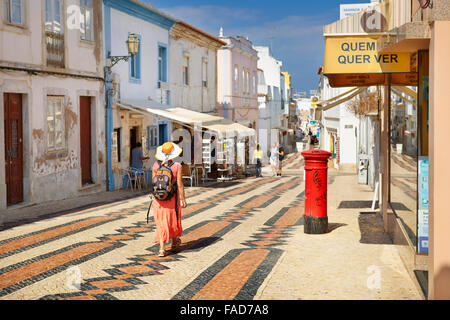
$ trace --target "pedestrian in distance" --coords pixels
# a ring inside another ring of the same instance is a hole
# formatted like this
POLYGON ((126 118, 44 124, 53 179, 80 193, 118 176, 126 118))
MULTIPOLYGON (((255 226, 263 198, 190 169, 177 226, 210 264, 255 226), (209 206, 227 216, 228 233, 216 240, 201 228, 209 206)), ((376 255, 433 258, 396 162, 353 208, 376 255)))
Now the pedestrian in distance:
POLYGON ((135 147, 132 149, 131 158, 131 173, 133 177, 137 177, 135 178, 141 181, 140 182, 144 181, 145 177, 144 179, 145 174, 143 170, 142 169, 144 168, 143 161, 147 160, 150 158, 148 157, 144 157, 142 149, 142 144, 139 142, 137 142, 135 147))
POLYGON ((158 147, 155 156, 157 160, 152 167, 154 190, 154 203, 153 212, 156 229, 154 243, 159 243, 160 247, 158 256, 163 257, 167 254, 164 245, 172 240, 171 250, 176 250, 181 244, 182 227, 181 222, 181 208, 186 208, 187 204, 185 194, 182 178, 182 165, 177 162, 173 162, 173 159, 178 157, 181 154, 182 150, 179 146, 171 142, 167 142, 158 147), (170 188, 170 193, 164 194, 165 190, 170 188))
POLYGON ((150 158, 148 157, 144 157, 142 149, 142 144, 139 142, 137 142, 135 148, 134 147, 132 151, 131 162, 131 167, 137 169, 142 169, 143 167, 143 161, 147 160, 150 158))
POLYGON ((309 129, 308 136, 308 150, 311 150, 312 148, 313 140, 312 142, 313 137, 312 134, 311 129, 309 129))
POLYGON ((262 177, 261 170, 262 172, 262 163, 263 153, 261 149, 259 144, 258 143, 255 152, 254 150, 253 160, 254 162, 256 158, 256 177, 262 177))
POLYGON ((272 170, 273 176, 277 176, 278 167, 279 163, 279 156, 277 144, 274 144, 270 152, 270 163, 272 170))
POLYGON ((278 169, 277 176, 281 177, 282 175, 282 161, 284 160, 285 154, 284 148, 278 143, 277 145, 278 149, 279 158, 278 169))

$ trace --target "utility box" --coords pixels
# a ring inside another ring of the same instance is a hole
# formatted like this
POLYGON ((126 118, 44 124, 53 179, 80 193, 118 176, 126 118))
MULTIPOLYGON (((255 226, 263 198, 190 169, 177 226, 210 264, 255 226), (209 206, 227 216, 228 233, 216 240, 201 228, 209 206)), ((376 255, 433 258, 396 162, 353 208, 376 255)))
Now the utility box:
POLYGON ((359 157, 358 176, 358 183, 361 184, 368 184, 368 176, 369 160, 368 155, 364 154, 360 154, 359 157))

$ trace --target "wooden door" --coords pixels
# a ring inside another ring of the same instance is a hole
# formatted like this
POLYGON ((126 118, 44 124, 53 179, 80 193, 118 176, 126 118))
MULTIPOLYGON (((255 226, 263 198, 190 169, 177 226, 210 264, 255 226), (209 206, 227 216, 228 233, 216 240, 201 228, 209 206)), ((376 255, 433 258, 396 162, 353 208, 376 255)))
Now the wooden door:
POLYGON ((5 171, 7 191, 7 206, 23 202, 23 151, 22 112, 22 95, 18 94, 4 93, 4 117, 5 139, 5 171))
POLYGON ((91 102, 90 97, 80 97, 80 145, 81 169, 82 185, 92 183, 91 165, 92 161, 91 144, 91 102))

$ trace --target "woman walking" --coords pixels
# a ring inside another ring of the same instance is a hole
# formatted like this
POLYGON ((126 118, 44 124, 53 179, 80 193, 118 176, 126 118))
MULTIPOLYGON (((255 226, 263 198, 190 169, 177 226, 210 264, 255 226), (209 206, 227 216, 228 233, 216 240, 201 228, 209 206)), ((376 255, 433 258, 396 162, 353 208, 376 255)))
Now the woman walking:
POLYGON ((181 154, 182 150, 179 146, 171 142, 167 142, 157 148, 155 156, 158 161, 154 163, 152 171, 154 178, 162 165, 169 167, 172 173, 173 181, 174 195, 167 200, 159 200, 155 197, 154 202, 153 213, 156 226, 156 230, 154 242, 160 244, 160 248, 158 256, 162 257, 166 256, 165 243, 168 243, 172 238, 172 250, 176 249, 180 246, 181 242, 180 236, 182 235, 181 216, 181 208, 187 208, 187 206, 182 178, 181 164, 172 160, 181 154), (180 195, 181 197, 181 206, 180 208, 180 195))
POLYGON ((258 143, 255 152, 254 150, 253 161, 256 159, 256 177, 262 177, 261 170, 262 172, 262 160, 263 154, 259 144, 258 143))
POLYGON ((274 144, 270 152, 270 163, 272 170, 273 176, 277 177, 277 173, 279 164, 279 154, 277 144, 274 144))

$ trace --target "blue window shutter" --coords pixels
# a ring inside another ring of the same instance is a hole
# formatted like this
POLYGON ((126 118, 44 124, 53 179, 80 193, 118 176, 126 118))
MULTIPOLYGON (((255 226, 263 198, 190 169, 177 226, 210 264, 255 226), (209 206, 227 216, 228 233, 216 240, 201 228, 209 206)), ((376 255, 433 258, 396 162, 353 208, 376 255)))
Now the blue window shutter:
POLYGON ((136 77, 137 79, 141 79, 141 52, 142 48, 141 37, 142 36, 138 35, 138 38, 140 42, 139 45, 139 49, 138 53, 135 58, 136 58, 136 77))
POLYGON ((166 48, 163 48, 163 81, 166 82, 167 82, 167 52, 166 48))

